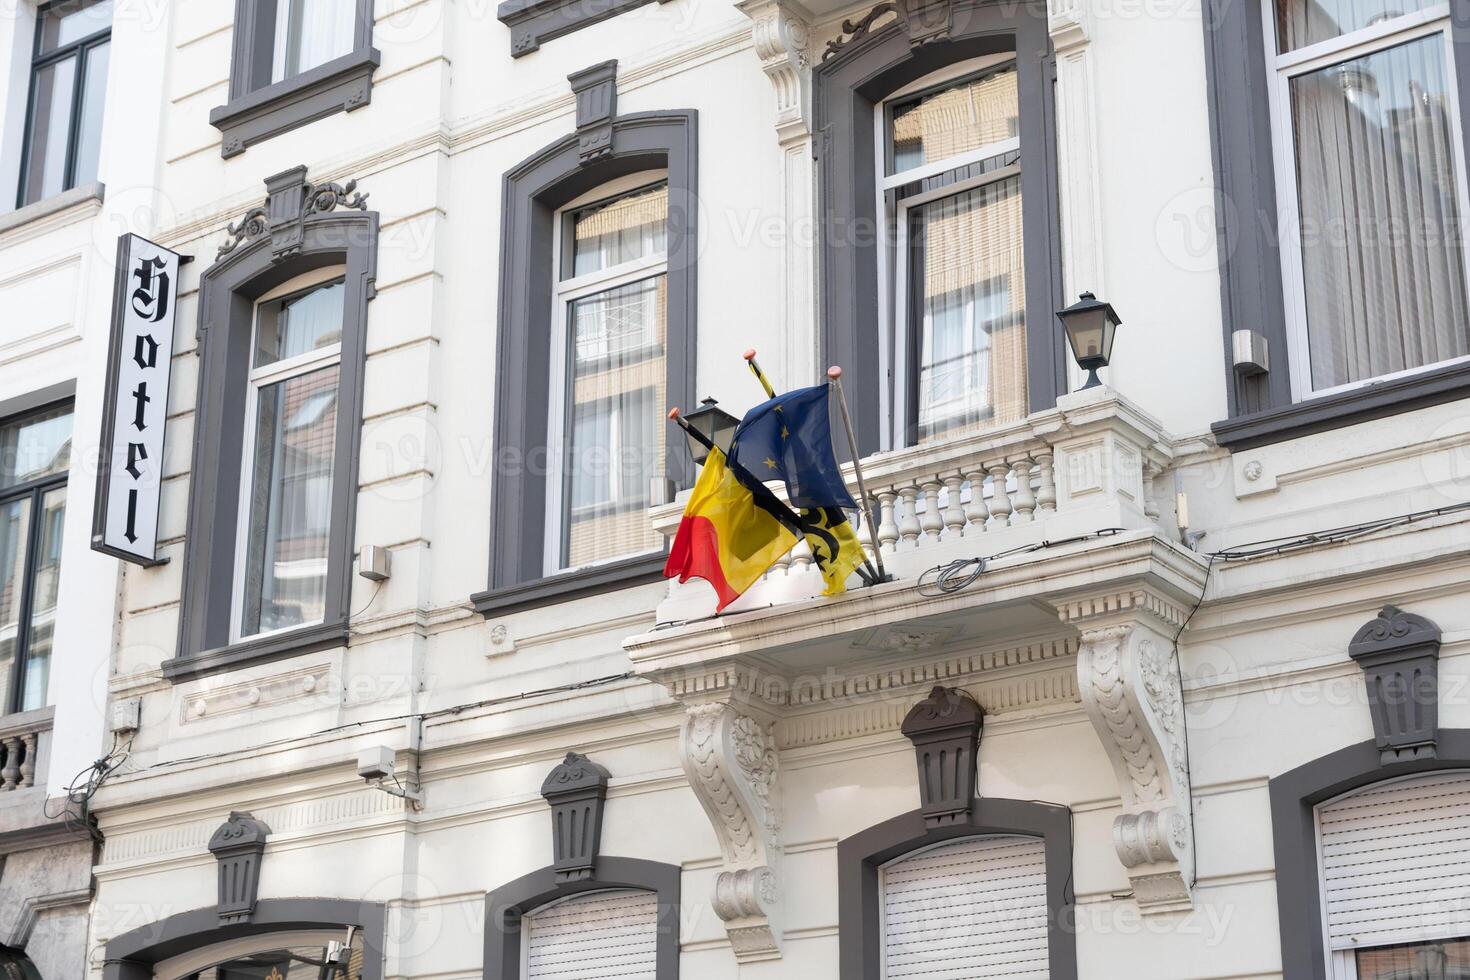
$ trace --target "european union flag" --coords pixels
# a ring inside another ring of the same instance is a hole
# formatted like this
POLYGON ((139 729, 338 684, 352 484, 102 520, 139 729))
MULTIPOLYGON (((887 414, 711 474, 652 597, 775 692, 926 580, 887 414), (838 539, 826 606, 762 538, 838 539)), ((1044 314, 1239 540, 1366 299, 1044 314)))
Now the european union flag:
POLYGON ((732 442, 731 460, 761 481, 782 480, 786 485, 791 506, 798 509, 837 508, 855 509, 857 505, 846 488, 834 454, 829 409, 829 389, 826 384, 791 391, 777 396, 750 410, 738 426, 732 442))

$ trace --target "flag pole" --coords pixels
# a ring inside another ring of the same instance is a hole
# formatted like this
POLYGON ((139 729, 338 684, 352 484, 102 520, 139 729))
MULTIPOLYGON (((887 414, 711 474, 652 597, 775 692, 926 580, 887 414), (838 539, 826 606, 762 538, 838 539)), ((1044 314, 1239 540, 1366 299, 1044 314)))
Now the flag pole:
POLYGON ((743 356, 750 368, 764 389, 769 399, 777 396, 775 391, 756 361, 756 350, 752 348, 746 350, 743 356))
POLYGON ((874 551, 873 555, 876 562, 879 582, 889 580, 884 564, 877 532, 877 525, 874 520, 869 496, 867 492, 861 466, 860 456, 843 387, 841 383, 842 367, 834 365, 828 368, 827 374, 830 384, 836 391, 846 434, 848 439, 861 501, 863 512, 874 551))

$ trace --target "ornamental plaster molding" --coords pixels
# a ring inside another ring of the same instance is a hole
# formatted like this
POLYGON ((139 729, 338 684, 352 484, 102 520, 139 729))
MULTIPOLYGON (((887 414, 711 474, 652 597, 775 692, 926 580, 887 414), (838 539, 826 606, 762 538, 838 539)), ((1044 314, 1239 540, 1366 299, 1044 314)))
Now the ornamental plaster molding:
POLYGON ((707 815, 721 847, 724 866, 716 881, 711 905, 723 922, 738 961, 747 962, 780 958, 780 836, 781 824, 776 741, 768 725, 726 701, 689 705, 681 734, 681 757, 689 782, 707 815))
POLYGON ((1136 901, 1144 914, 1192 909, 1193 829, 1190 802, 1191 785, 1184 730, 1183 698, 1172 632, 1166 625, 1176 607, 1162 599, 1158 602, 1100 603, 1107 613, 1100 622, 1083 622, 1077 666, 1079 692, 1083 706, 1115 770, 1123 811, 1114 821, 1114 847, 1133 885, 1136 901))
POLYGON ((811 86, 811 59, 812 51, 810 26, 797 6, 787 0, 741 0, 736 7, 753 21, 751 32, 754 51, 773 88, 776 100, 776 129, 779 142, 783 146, 804 140, 810 136, 811 86))

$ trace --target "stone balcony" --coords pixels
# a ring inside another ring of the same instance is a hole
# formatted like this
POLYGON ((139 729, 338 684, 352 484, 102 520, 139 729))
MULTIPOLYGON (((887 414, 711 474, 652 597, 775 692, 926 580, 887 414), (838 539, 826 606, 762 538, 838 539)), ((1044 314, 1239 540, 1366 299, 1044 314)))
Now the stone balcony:
MULTIPOLYGON (((1173 642, 1205 584, 1206 561, 1180 544, 1171 501, 1161 508, 1153 487, 1175 462, 1175 444, 1156 421, 1109 389, 1099 388, 1063 397, 1057 407, 1016 424, 863 459, 863 470, 877 525, 858 531, 872 554, 881 555, 889 581, 826 598, 809 553, 800 545, 722 615, 714 616, 715 595, 705 582, 672 583, 651 629, 623 641, 635 672, 664 686, 687 709, 681 746, 685 768, 726 852, 713 903, 741 960, 780 956, 780 805, 776 773, 781 751, 850 738, 896 734, 904 716, 935 684, 965 689, 989 715, 1084 708, 1112 763, 1122 808, 1114 823, 1115 843, 1142 912, 1171 912, 1191 908, 1189 775, 1182 743, 1181 688, 1173 642), (950 562, 986 558, 979 575, 951 591, 937 588, 934 571, 950 562)), ((683 509, 676 504, 650 511, 655 528, 672 537, 683 509)))

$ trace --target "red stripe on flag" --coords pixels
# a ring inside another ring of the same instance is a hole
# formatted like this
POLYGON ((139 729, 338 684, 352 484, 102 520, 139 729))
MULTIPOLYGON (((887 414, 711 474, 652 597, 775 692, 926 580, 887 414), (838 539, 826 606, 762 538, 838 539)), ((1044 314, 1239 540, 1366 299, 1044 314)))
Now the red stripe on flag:
POLYGON ((719 559, 718 534, 712 522, 703 516, 685 516, 681 521, 664 570, 665 577, 678 577, 681 584, 693 577, 703 578, 712 585, 718 596, 717 612, 722 610, 741 595, 729 585, 719 559))

